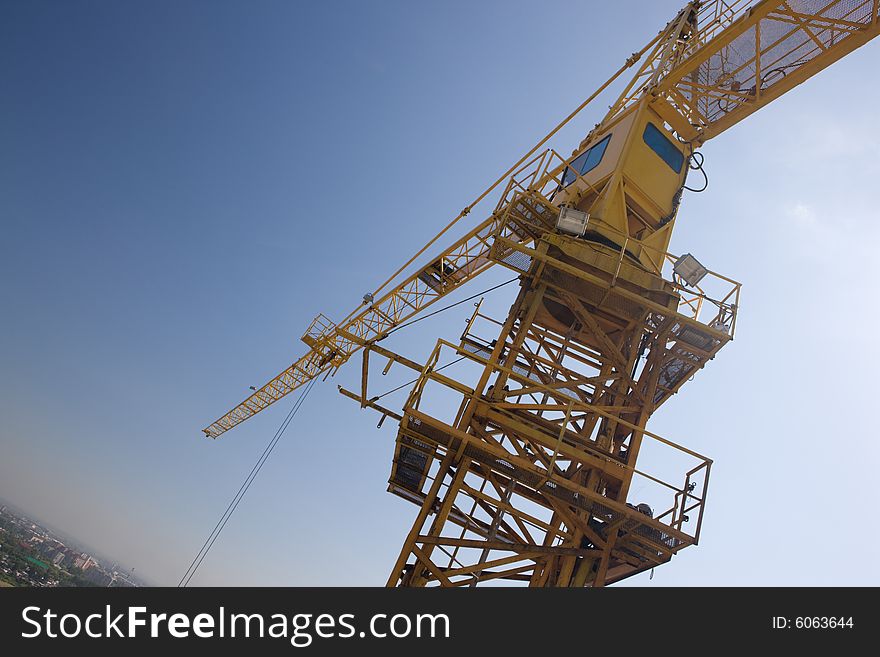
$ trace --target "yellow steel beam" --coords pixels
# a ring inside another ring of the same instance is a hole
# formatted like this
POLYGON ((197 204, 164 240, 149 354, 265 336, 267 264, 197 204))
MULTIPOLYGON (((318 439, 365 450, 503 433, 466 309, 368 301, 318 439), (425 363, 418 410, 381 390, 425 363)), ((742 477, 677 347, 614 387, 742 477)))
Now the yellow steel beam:
MULTIPOLYGON (((384 334, 483 272, 493 264, 488 256, 491 243, 490 238, 498 227, 498 220, 494 214, 445 250, 436 258, 371 305, 363 309, 341 326, 332 327, 322 337, 321 349, 312 349, 231 410, 202 430, 208 437, 215 438, 261 411, 310 380, 341 365, 367 341, 384 334), (442 261, 444 265, 438 269, 435 264, 442 261)), ((518 243, 523 240, 512 231, 508 236, 518 243)))
MULTIPOLYGON (((351 313, 337 326, 328 322, 308 344, 312 349, 231 410, 202 430, 207 437, 215 438, 261 411, 310 380, 341 366, 361 346, 339 334, 336 329, 341 329, 364 340, 376 338, 415 315, 434 302, 486 270, 494 263, 488 257, 492 237, 498 227, 498 213, 494 214, 454 243, 428 264, 392 288, 366 308, 361 308, 351 313)), ((629 57, 615 73, 460 213, 376 290, 375 297, 390 284, 477 205, 510 176, 514 177, 537 161, 539 167, 544 163, 546 151, 529 160, 545 144, 656 44, 659 37, 655 37, 649 44, 629 57)), ((537 182, 537 167, 531 181, 537 182)), ((520 236, 522 242, 531 241, 520 236)))
POLYGON ((725 0, 715 0, 708 2, 691 2, 667 27, 666 31, 617 102, 611 107, 601 125, 605 127, 613 124, 645 94, 650 94, 652 107, 686 140, 702 143, 724 131, 878 35, 880 7, 876 0, 827 0, 808 8, 793 0, 763 0, 753 3, 725 0))
MULTIPOLYGON (((530 544, 474 539, 462 539, 450 537, 421 535, 417 539, 417 543, 485 549, 501 551, 515 551, 537 555, 593 556, 599 555, 602 551, 580 548, 573 548, 558 546, 541 546, 530 544)), ((524 555, 519 558, 529 558, 524 555)), ((486 567, 485 563, 480 567, 486 567)))

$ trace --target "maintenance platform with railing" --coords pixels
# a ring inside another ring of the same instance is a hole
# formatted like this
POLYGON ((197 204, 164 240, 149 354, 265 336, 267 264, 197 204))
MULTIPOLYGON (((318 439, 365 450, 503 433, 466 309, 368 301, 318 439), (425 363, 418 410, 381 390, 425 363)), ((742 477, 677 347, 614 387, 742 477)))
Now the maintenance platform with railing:
MULTIPOLYGON (((658 565, 699 539, 711 460, 646 430, 648 417, 733 338, 740 284, 702 267, 692 256, 676 257, 631 240, 575 208, 556 204, 560 191, 581 180, 571 163, 549 149, 511 176, 483 240, 486 258, 520 274, 520 291, 506 319, 485 315, 479 302, 457 344, 440 338, 423 364, 399 355, 376 342, 347 337, 364 349, 362 390, 340 392, 400 423, 388 490, 421 507, 388 584, 466 586, 499 578, 542 586, 605 585, 658 565), (387 360, 384 373, 396 362, 419 373, 401 411, 383 407, 367 391, 370 353, 387 360)), ((459 271, 454 259, 437 261, 435 285, 459 271)))
MULTIPOLYGON (((361 405, 399 422, 389 489, 420 507, 387 584, 469 586, 499 579, 539 586, 601 586, 653 567, 699 539, 711 461, 648 431, 647 420, 735 336, 740 284, 706 268, 691 254, 668 254, 683 193, 704 191, 687 185, 690 172, 705 174, 698 148, 880 34, 880 0, 692 0, 580 105, 491 184, 339 323, 319 315, 303 336, 308 351, 202 431, 215 439, 299 388, 334 373, 360 350, 363 356, 361 391, 340 390, 361 405), (458 342, 440 339, 424 363, 390 351, 384 338, 425 316, 424 310, 496 265, 513 270, 521 287, 506 317, 494 319, 479 304, 458 342), (617 99, 566 159, 544 146, 587 107, 615 85, 617 99), (397 408, 367 392, 373 359, 414 370, 418 374, 406 399, 397 408), (440 249, 439 240, 457 225, 464 234, 440 249), (485 211, 499 189, 501 193, 493 211, 485 211), (471 224, 472 212, 484 218, 471 224)), ((400 195, 410 204, 419 199, 417 188, 400 195)))

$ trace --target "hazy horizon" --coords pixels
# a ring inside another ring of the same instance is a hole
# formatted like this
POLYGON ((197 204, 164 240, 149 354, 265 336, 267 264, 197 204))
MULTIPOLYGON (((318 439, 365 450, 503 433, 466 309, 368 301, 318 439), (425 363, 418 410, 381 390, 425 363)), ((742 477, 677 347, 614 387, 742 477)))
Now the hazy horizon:
MULTIPOLYGON (((6 506, 42 527, 49 530, 54 534, 70 543, 74 546, 83 550, 102 561, 116 564, 123 572, 131 572, 133 567, 129 567, 125 562, 109 554, 105 554, 98 546, 91 545, 87 542, 41 518, 18 503, 0 496, 0 506, 6 506)), ((141 576, 135 568, 134 572, 137 579, 146 584, 156 586, 149 578, 141 576)))

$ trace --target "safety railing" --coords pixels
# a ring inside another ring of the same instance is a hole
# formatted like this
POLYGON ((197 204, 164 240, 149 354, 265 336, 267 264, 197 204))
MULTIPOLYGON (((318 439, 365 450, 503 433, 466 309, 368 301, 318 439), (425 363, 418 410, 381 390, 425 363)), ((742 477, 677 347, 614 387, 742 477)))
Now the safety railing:
MULTIPOLYGON (((680 257, 660 249, 654 248, 621 232, 613 226, 596 217, 590 216, 587 227, 610 239, 602 243, 619 252, 612 284, 616 282, 624 263, 641 267, 667 280, 679 295, 678 313, 733 338, 735 330, 737 310, 739 306, 741 283, 708 268, 703 279, 694 285, 689 285, 675 274, 675 267, 680 257), (634 254, 643 255, 648 264, 634 258, 634 254)), ((554 149, 548 149, 525 163, 511 177, 494 212, 501 218, 499 232, 507 224, 511 214, 524 207, 522 201, 527 200, 530 207, 538 206, 559 213, 553 202, 554 193, 563 188, 563 178, 571 171, 576 181, 581 181, 592 187, 581 174, 570 166, 574 156, 565 160, 554 149)), ((534 220, 530 227, 537 233, 552 230, 548 222, 549 217, 543 216, 541 221, 534 220)))
MULTIPOLYGON (((491 365, 494 373, 505 373, 510 384, 509 396, 515 398, 519 387, 546 394, 542 404, 492 402, 498 410, 520 409, 539 414, 545 419, 556 414, 560 420, 591 413, 632 430, 641 439, 640 455, 650 456, 651 460, 662 465, 663 473, 649 473, 617 454, 601 449, 596 441, 586 439, 575 446, 591 459, 604 461, 612 469, 619 468, 623 480, 629 479, 631 496, 639 495, 633 502, 647 503, 650 507, 665 510, 643 522, 648 526, 661 525, 681 534, 676 540, 688 537, 693 544, 698 541, 708 487, 708 477, 712 461, 704 456, 636 425, 598 406, 570 397, 557 403, 551 401, 559 396, 559 389, 523 374, 521 370, 510 368, 456 344, 440 339, 434 347, 410 393, 404 406, 404 416, 410 409, 418 411, 427 388, 433 384, 449 387, 450 373, 439 374, 435 371, 445 351, 445 360, 465 360, 483 367, 491 365), (678 486, 670 482, 682 476, 684 483, 678 486)), ((457 384, 453 389, 460 393, 464 390, 465 401, 474 402, 478 400, 477 392, 463 384, 457 384)), ((608 498, 607 505, 618 513, 622 511, 621 505, 608 498)), ((561 441, 557 441, 556 452, 547 456, 554 462, 559 458, 561 441)), ((628 504, 630 516, 636 504, 628 504)))

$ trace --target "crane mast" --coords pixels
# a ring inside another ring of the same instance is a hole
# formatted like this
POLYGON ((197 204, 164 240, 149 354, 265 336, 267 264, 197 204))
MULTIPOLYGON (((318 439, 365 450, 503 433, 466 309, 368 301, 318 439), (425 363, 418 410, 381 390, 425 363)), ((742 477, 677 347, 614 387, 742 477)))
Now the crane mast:
MULTIPOLYGON (((688 173, 701 165, 695 149, 877 35, 880 0, 766 0, 758 2, 690 2, 601 89, 630 68, 637 70, 606 115, 568 157, 535 148, 509 170, 496 207, 485 220, 382 294, 367 295, 364 306, 336 325, 320 314, 303 337, 308 353, 203 432, 215 438, 315 377, 334 371, 360 350, 363 360, 361 390, 339 392, 399 423, 388 490, 420 507, 388 580, 388 586, 471 586, 498 579, 538 586, 604 586, 667 562, 681 549, 698 543, 712 460, 647 430, 648 418, 734 337, 741 285, 705 267, 690 254, 675 256, 667 252, 688 173), (425 362, 415 362, 379 344, 389 331, 496 264, 518 275, 519 291, 506 317, 492 318, 478 305, 458 341, 439 339, 425 362), (386 408, 368 393, 372 357, 416 372, 417 379, 401 409, 386 408), (460 401, 453 409, 431 401, 453 393, 460 401), (640 457, 652 463, 651 472, 636 466, 640 457)), ((449 226, 469 215, 473 202, 449 226)))

